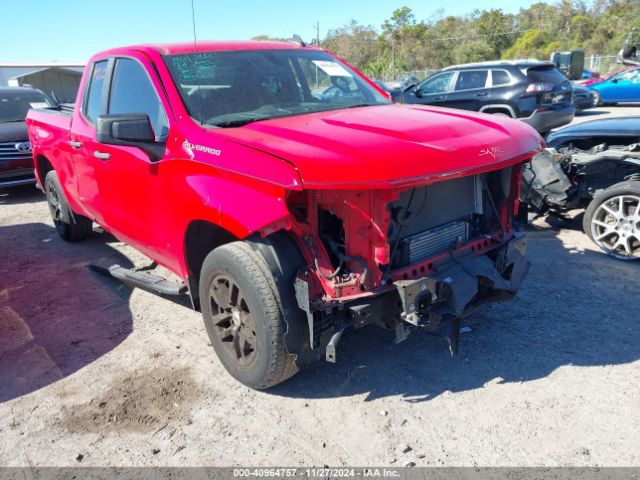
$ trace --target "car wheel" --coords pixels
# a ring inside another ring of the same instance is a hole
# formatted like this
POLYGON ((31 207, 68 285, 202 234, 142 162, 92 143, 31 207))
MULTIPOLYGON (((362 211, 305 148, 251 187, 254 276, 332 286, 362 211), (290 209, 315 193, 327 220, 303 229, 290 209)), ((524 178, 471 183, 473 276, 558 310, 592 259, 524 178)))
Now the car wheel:
POLYGON ((623 260, 636 260, 640 258, 640 182, 632 181, 617 184, 598 193, 586 209, 583 222, 583 229, 595 244, 605 253, 615 258, 623 260))
POLYGON ((201 271, 199 291, 202 313, 211 344, 224 367, 237 380, 252 388, 267 389, 293 376, 298 370, 295 363, 295 356, 288 353, 284 339, 286 329, 280 302, 273 277, 269 270, 263 257, 246 242, 234 242, 214 249, 206 258, 201 271))
POLYGON ((83 240, 90 236, 92 232, 92 220, 89 218, 72 211, 62 189, 56 172, 52 170, 47 173, 45 180, 45 192, 48 204, 55 227, 60 237, 69 242, 74 242, 83 240))
POLYGON ((593 90, 592 93, 594 97, 593 105, 596 107, 602 106, 602 101, 600 93, 597 91, 593 90))

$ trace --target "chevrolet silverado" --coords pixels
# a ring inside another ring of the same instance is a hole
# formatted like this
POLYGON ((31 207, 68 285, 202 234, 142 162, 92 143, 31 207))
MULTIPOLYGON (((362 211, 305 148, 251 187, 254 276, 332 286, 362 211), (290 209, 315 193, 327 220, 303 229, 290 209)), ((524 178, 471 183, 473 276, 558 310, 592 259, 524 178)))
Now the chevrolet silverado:
POLYGON ((323 49, 284 42, 203 42, 195 44, 145 45, 114 49, 94 55, 85 70, 74 111, 52 108, 29 111, 27 121, 39 183, 45 192, 57 231, 66 241, 79 241, 91 235, 93 221, 177 275, 182 283, 166 280, 146 269, 128 270, 114 265, 100 270, 126 283, 165 295, 188 295, 194 308, 201 310, 211 343, 224 367, 238 380, 254 388, 267 388, 285 380, 317 358, 336 361, 336 345, 344 329, 374 324, 393 331, 398 342, 417 329, 443 332, 456 351, 461 321, 482 303, 513 298, 526 274, 525 243, 514 224, 522 165, 544 146, 539 135, 527 124, 506 118, 442 108, 392 104, 386 93, 349 65, 323 49))

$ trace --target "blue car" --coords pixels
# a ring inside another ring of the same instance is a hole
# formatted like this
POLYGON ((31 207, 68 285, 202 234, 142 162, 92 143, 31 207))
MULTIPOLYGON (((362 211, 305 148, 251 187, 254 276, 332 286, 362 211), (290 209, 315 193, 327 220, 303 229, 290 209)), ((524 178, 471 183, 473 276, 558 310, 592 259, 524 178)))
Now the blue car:
POLYGON ((595 98, 595 106, 606 104, 629 102, 640 102, 640 68, 633 69, 624 71, 612 76, 605 81, 589 85, 588 88, 592 90, 595 98))

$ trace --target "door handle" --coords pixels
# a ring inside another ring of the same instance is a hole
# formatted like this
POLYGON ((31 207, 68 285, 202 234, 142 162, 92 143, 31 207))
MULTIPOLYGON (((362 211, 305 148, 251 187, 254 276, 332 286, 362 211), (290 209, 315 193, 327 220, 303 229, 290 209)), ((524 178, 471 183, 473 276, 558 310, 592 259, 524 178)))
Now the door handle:
POLYGON ((476 96, 480 97, 481 96, 486 96, 487 94, 487 92, 480 92, 476 93, 476 96))
POLYGON ((83 145, 82 142, 74 141, 69 141, 69 145, 73 148, 76 149, 80 149, 82 146, 83 145))
POLYGON ((111 154, 98 151, 95 151, 93 155, 94 155, 94 157, 105 161, 110 159, 110 155, 111 154))
POLYGON ((435 95, 434 100, 442 100, 446 97, 443 95, 439 95, 441 96, 436 96, 435 95))

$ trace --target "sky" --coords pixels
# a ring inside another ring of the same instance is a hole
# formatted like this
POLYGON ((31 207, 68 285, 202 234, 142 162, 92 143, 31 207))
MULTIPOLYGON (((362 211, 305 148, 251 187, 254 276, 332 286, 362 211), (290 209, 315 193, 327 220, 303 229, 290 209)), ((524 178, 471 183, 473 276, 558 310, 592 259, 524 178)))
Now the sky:
MULTIPOLYGON (((92 54, 113 47, 140 43, 193 41, 191 0, 39 0, 1 0, 2 26, 0 30, 0 63, 71 62, 86 62, 92 54)), ((321 0, 314 2, 306 0, 291 1, 271 0, 195 0, 196 34, 199 40, 227 40, 246 39, 263 34, 275 37, 289 38, 296 32, 307 42, 315 37, 314 23, 319 21, 321 38, 330 30, 346 24, 355 19, 362 24, 380 27, 396 8, 407 6, 412 9, 417 19, 429 19, 441 9, 447 15, 462 15, 470 13, 475 9, 501 8, 505 12, 514 13, 533 4, 536 0, 421 0, 321 0)))

